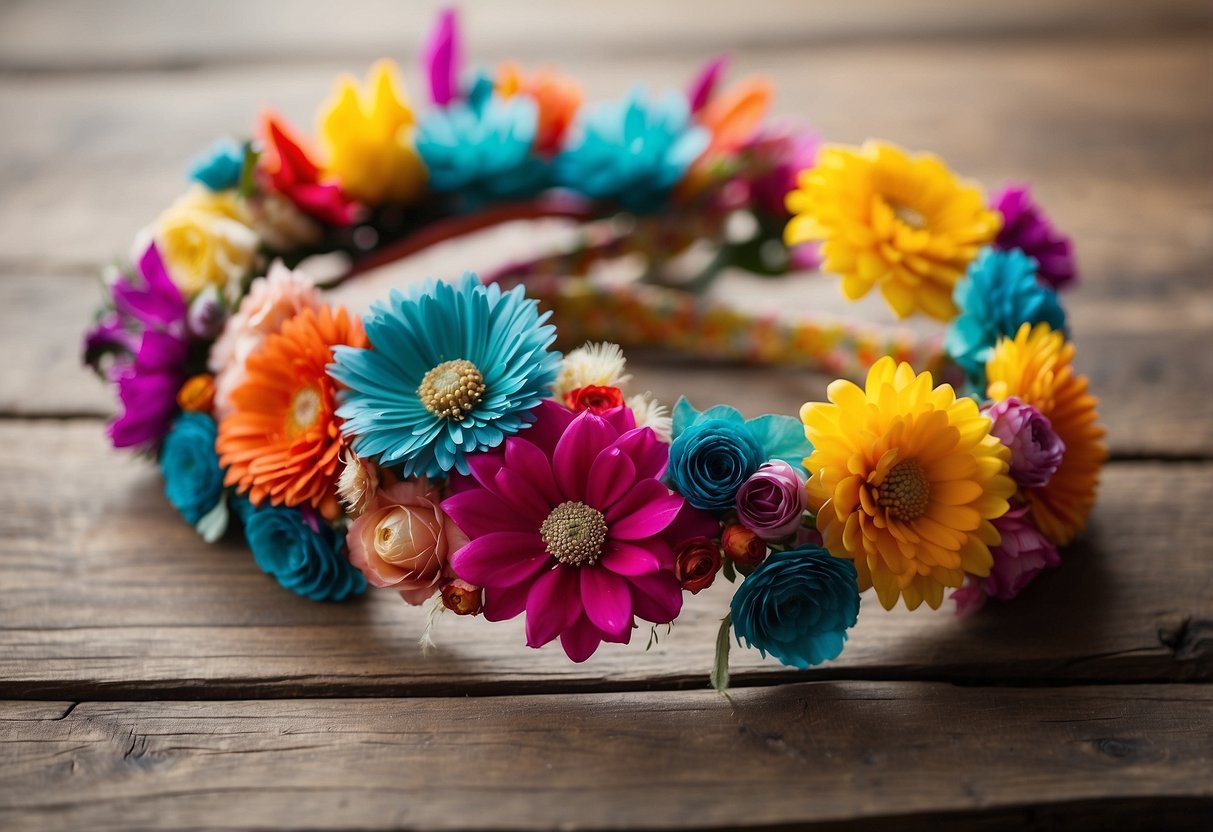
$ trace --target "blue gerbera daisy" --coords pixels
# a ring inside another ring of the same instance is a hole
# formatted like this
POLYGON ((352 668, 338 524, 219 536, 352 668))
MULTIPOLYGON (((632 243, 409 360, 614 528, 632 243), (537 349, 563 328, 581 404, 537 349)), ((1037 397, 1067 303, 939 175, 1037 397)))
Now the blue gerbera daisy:
POLYGON ((526 298, 521 287, 503 293, 498 285, 483 286, 476 275, 467 272, 457 284, 430 281, 405 293, 393 291, 387 301, 375 304, 363 322, 372 349, 335 347, 335 363, 329 365, 330 375, 346 386, 337 415, 345 420, 343 431, 353 438, 354 452, 389 465, 402 465, 404 476, 439 476, 454 469, 467 474, 466 454, 498 446, 507 436, 527 427, 535 418, 531 412, 548 395, 559 370, 561 355, 548 349, 555 339, 555 328, 545 323, 550 313, 539 314, 536 301, 526 298))
POLYGON ((466 98, 428 112, 421 120, 416 137, 417 151, 428 168, 431 187, 440 192, 458 191, 473 203, 484 199, 528 197, 541 189, 547 182, 548 164, 531 152, 537 130, 538 111, 535 102, 524 95, 505 99, 494 93, 492 81, 482 74, 475 80, 466 98))
POLYGON ((986 247, 970 265, 966 276, 956 284, 953 297, 961 312, 946 335, 945 348, 949 356, 964 369, 969 382, 977 390, 984 393, 986 385, 985 367, 1001 337, 1013 337, 1023 323, 1047 323, 1053 330, 1064 330, 1065 315, 1054 290, 1037 282, 1037 263, 1020 249, 998 250, 986 247))
POLYGON ((693 123, 685 96, 673 92, 652 101, 642 89, 636 89, 623 101, 601 104, 583 111, 574 131, 574 139, 555 161, 557 179, 562 186, 597 199, 616 199, 629 209, 642 211, 654 208, 684 174, 690 165, 707 148, 710 138, 708 132, 693 123))

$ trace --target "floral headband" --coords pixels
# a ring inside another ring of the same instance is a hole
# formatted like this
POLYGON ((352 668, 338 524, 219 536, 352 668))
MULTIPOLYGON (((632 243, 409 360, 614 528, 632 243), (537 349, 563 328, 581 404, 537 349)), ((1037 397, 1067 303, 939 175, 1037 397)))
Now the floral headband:
POLYGON ((1086 379, 1076 373, 1058 292, 1076 279, 1071 250, 1021 186, 1006 189, 991 201, 935 158, 875 142, 856 147, 823 145, 806 129, 767 123, 771 85, 757 78, 720 91, 723 60, 710 62, 686 94, 633 92, 618 102, 585 105, 577 82, 554 70, 464 70, 454 14, 447 12, 425 50, 431 108, 415 115, 389 62, 375 65, 366 88, 342 78, 320 115, 318 151, 275 113, 264 114, 254 140, 220 142, 193 165, 193 186, 140 236, 132 266, 111 271, 106 304, 85 341, 85 360, 117 388, 123 411, 108 427, 112 442, 158 459, 168 499, 209 543, 239 524, 259 567, 288 589, 314 600, 341 600, 373 587, 397 590, 406 602, 494 621, 525 615, 526 644, 536 648, 558 639, 571 660, 585 661, 605 642, 628 643, 639 623, 672 624, 685 599, 722 577, 736 586, 719 635, 714 685, 725 686, 730 635, 788 665, 805 668, 839 656, 869 587, 884 607, 940 606, 948 589, 962 613, 1017 594, 1083 529, 1106 453, 1086 379), (574 222, 579 236, 569 251, 393 293, 362 318, 326 304, 320 286, 294 267, 315 253, 344 254, 351 274, 502 221, 546 217, 574 222), (651 344, 751 362, 794 362, 867 377, 863 386, 839 379, 798 414, 747 418, 730 406, 663 405, 651 393, 631 391, 620 345, 651 344), (770 276, 815 269, 838 275, 850 300, 878 289, 899 318, 919 313, 950 323, 941 348, 852 326, 749 316, 695 296, 728 266, 770 276), (627 256, 646 263, 638 281, 606 285, 588 276, 598 263, 627 256), (669 269, 695 242, 712 248, 710 263, 679 284, 669 269), (962 392, 911 368, 917 362, 955 379, 962 392), (559 354, 553 310, 566 342, 599 341, 559 354))

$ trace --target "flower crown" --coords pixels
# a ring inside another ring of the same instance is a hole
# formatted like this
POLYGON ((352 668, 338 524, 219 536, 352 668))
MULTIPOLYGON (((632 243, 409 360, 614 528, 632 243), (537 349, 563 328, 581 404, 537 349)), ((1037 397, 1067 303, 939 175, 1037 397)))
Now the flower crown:
POLYGON ((344 77, 319 115, 319 152, 274 112, 263 115, 254 140, 220 142, 193 164, 193 186, 140 236, 133 264, 109 274, 108 301, 85 342, 85 360, 116 386, 123 410, 108 428, 114 446, 140 449, 159 460, 168 499, 209 543, 221 538, 235 515, 259 567, 288 589, 315 600, 341 600, 373 587, 394 589, 409 603, 497 621, 524 615, 528 646, 559 640, 570 659, 584 662, 605 642, 628 643, 638 622, 672 624, 685 599, 723 577, 737 585, 719 639, 715 685, 726 685, 729 636, 802 669, 837 656, 857 619, 861 592, 873 587, 882 606, 939 607, 948 588, 962 613, 1019 593, 1085 525, 1106 453, 1086 379, 1076 373, 1058 292, 1076 279, 1069 241, 1052 227, 1023 187, 1009 187, 988 203, 979 187, 954 175, 939 159, 874 142, 857 147, 823 145, 806 129, 766 122, 771 86, 759 78, 719 91, 723 60, 710 62, 687 92, 652 96, 638 89, 616 103, 585 105, 577 82, 555 70, 464 70, 454 14, 447 12, 425 50, 431 108, 418 116, 404 100, 393 64, 377 63, 365 88, 344 77), (624 355, 617 343, 593 343, 559 354, 553 309, 570 344, 590 339, 672 347, 749 361, 791 361, 867 376, 863 387, 842 379, 798 414, 747 418, 727 404, 698 409, 683 397, 670 410, 649 393, 628 394, 624 355), (580 228, 577 245, 558 254, 392 293, 362 318, 325 303, 320 286, 295 267, 315 253, 344 254, 351 274, 498 222, 559 217, 580 228), (839 276, 848 299, 878 289, 900 319, 918 312, 951 324, 941 349, 847 325, 754 318, 695 297, 726 266, 774 276, 817 267, 839 276), (639 281, 606 286, 587 277, 594 264, 627 255, 648 264, 639 281), (672 286, 666 267, 698 241, 715 251, 707 266, 682 285, 672 286), (963 393, 910 366, 929 361, 963 393))

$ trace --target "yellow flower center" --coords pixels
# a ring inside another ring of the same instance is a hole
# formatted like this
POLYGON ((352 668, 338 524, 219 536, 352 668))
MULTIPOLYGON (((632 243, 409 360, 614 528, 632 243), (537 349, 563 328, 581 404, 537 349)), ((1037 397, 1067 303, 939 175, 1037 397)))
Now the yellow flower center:
POLYGON ((887 510, 891 516, 904 522, 911 522, 925 514, 929 504, 930 484, 925 472, 916 460, 905 460, 895 465, 889 472, 884 482, 878 489, 878 504, 887 510))
POLYGON ((548 552, 562 563, 577 566, 593 564, 598 558, 606 539, 607 527, 603 514, 595 509, 579 501, 567 501, 552 510, 541 526, 540 531, 548 552))
POLYGON ((448 418, 462 419, 480 403, 486 390, 483 375, 473 363, 463 359, 457 359, 440 363, 425 375, 417 391, 419 398, 428 411, 439 418, 448 418))
POLYGON ((894 200, 890 200, 889 205, 895 217, 907 226, 915 230, 921 230, 927 227, 927 221, 924 214, 912 207, 903 203, 894 200))
POLYGON ((298 391, 293 397, 289 411, 287 429, 289 435, 293 436, 306 431, 317 423, 321 410, 321 396, 314 388, 306 387, 298 391))

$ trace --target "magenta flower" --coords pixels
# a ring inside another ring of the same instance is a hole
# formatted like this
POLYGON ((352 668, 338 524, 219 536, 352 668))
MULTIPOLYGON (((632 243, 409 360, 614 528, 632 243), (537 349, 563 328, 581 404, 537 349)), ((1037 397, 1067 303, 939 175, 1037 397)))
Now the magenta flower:
POLYGON ((992 207, 1003 215, 1003 226, 995 241, 995 247, 1002 250, 1019 249, 1037 261, 1037 280, 1059 290, 1074 282, 1077 276, 1070 239, 1057 230, 1034 202, 1026 185, 1012 185, 993 196, 992 207))
POLYGON ((722 74, 728 63, 728 55, 722 55, 712 59, 702 68, 693 81, 688 91, 688 100, 692 113, 697 113, 704 108, 711 99, 722 74))
POLYGON ((186 318, 189 310, 183 296, 169 277, 154 243, 145 252, 138 262, 138 277, 124 275, 111 286, 114 310, 86 335, 84 347, 86 363, 105 374, 117 387, 123 411, 109 426, 109 434, 114 447, 146 447, 159 442, 168 432, 177 409, 176 395, 185 378, 188 353, 186 318))
POLYGON ((1046 485, 1061 463, 1066 447, 1053 428, 1050 421, 1034 407, 1013 397, 984 406, 983 413, 993 421, 989 432, 1011 449, 1010 475, 1021 487, 1038 488, 1046 485))
POLYGON ((686 504, 660 481, 668 460, 668 449, 649 428, 637 428, 630 410, 621 407, 600 415, 587 411, 575 414, 547 400, 532 412, 538 417, 529 429, 507 438, 501 449, 467 456, 471 474, 441 506, 471 541, 453 554, 449 564, 458 578, 484 588, 484 616, 493 621, 514 618, 525 610, 527 645, 537 648, 558 638, 572 661, 586 661, 603 641, 628 643, 636 616, 656 624, 672 621, 680 611, 683 596, 675 571, 675 556, 666 537, 686 504))
POLYGON ((990 548, 994 562, 989 575, 984 578, 971 578, 965 586, 950 595, 957 603, 957 615, 966 616, 981 608, 989 596, 1005 601, 1015 598, 1042 570, 1060 565, 1060 557, 1056 548, 1030 521, 1026 505, 1013 508, 992 523, 1001 535, 1001 543, 990 548))

